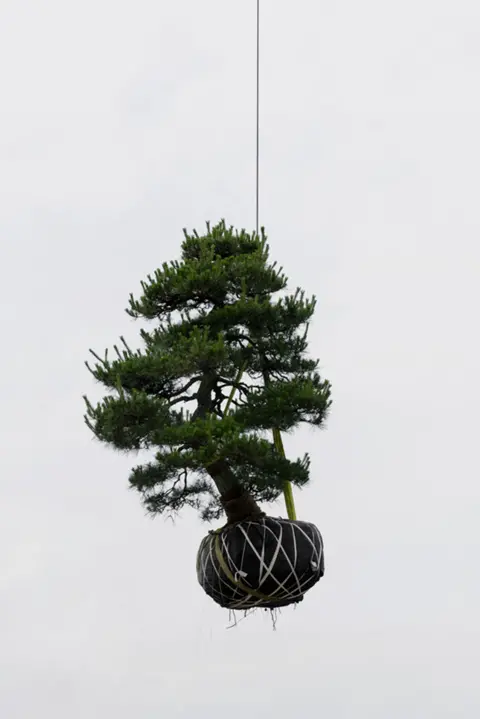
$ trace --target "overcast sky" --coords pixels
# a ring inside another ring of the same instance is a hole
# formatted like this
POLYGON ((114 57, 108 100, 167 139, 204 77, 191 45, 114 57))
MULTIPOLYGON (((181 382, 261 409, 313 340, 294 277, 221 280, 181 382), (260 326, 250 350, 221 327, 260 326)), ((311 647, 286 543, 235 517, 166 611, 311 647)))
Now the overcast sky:
POLYGON ((284 610, 273 633, 268 616, 261 612, 229 630, 229 616, 202 593, 195 576, 195 551, 208 528, 188 512, 175 524, 146 518, 137 494, 128 491, 128 472, 137 459, 95 444, 83 423, 82 393, 99 396, 83 364, 90 346, 101 351, 123 334, 134 343, 138 329, 123 311, 145 275, 178 255, 184 227, 202 229, 206 220, 254 227, 255 0, 135 0, 2 0, 0 12, 0 261, 2 346, 0 372, 2 390, 0 500, 0 713, 3 719, 200 719, 320 716, 330 719, 476 719, 480 713, 479 452, 479 367, 480 3, 476 0, 336 0, 332 2, 262 0, 262 127, 261 220, 268 232, 273 257, 286 268, 291 283, 317 295, 318 309, 310 343, 333 387, 334 404, 326 432, 303 431, 286 441, 289 456, 312 453, 312 484, 296 497, 300 516, 319 525, 326 543, 326 575, 297 610, 284 610))

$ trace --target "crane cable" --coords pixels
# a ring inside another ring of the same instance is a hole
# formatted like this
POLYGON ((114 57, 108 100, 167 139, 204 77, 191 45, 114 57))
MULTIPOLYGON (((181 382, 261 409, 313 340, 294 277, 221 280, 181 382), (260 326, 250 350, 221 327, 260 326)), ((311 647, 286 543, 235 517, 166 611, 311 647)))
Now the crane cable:
MULTIPOLYGON (((257 238, 259 235, 259 200, 260 178, 260 0, 257 0, 256 5, 256 230, 257 238)), ((288 518, 291 520, 296 520, 296 512, 291 481, 285 481, 283 491, 288 518)), ((273 438, 275 447, 280 456, 286 457, 281 433, 278 428, 273 428, 273 438)))
MULTIPOLYGON (((256 0, 256 146, 255 169, 255 207, 256 231, 257 239, 259 236, 259 216, 260 162, 260 0, 256 0)), ((291 481, 285 480, 283 487, 283 492, 288 517, 291 521, 297 519, 294 499, 291 481)), ((282 458, 286 458, 284 446, 280 430, 277 427, 272 430, 275 449, 282 458)), ((233 386, 225 408, 225 415, 227 414, 234 397, 235 391, 235 386, 233 386)), ((241 381, 245 368, 245 364, 240 368, 235 381, 236 386, 241 381)))

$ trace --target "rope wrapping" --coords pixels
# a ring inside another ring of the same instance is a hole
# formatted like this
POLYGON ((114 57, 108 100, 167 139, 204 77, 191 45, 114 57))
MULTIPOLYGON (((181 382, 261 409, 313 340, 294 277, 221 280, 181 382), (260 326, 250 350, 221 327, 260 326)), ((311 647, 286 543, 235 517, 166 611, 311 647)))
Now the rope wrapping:
POLYGON ((219 605, 230 610, 247 610, 253 608, 275 609, 302 601, 305 593, 320 580, 324 573, 324 554, 321 534, 315 525, 307 522, 268 517, 261 517, 230 525, 209 534, 201 541, 197 556, 197 578, 205 592, 219 605))

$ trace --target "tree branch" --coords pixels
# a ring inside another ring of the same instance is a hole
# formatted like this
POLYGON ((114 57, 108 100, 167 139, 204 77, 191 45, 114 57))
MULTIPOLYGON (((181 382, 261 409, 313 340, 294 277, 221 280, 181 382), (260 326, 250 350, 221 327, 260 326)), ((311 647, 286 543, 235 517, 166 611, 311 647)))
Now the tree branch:
POLYGON ((197 382, 199 382, 203 379, 201 375, 200 376, 196 376, 190 379, 184 386, 173 391, 171 394, 174 397, 179 394, 184 392, 197 382))
POLYGON ((169 406, 171 407, 176 404, 182 402, 190 402, 198 398, 198 393, 197 393, 193 395, 184 395, 177 397, 174 399, 169 401, 169 406))

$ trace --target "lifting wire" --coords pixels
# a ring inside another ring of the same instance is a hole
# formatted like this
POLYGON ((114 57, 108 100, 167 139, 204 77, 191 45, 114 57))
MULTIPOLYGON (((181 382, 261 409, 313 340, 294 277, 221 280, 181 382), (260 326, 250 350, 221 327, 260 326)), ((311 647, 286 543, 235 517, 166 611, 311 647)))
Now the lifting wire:
MULTIPOLYGON (((260 0, 256 0, 256 135, 255 200, 256 230, 257 238, 259 235, 259 225, 260 171, 260 0)), ((296 519, 296 512, 291 482, 285 480, 283 490, 288 517, 291 521, 296 519)), ((280 430, 276 427, 273 431, 273 437, 275 448, 280 455, 285 458, 285 452, 280 430)))
MULTIPOLYGON (((256 0, 256 140, 255 173, 255 206, 256 234, 258 239, 259 233, 259 222, 260 148, 260 0, 256 0)), ((283 491, 287 515, 290 520, 296 520, 297 518, 291 481, 285 480, 283 486, 283 491)), ((239 384, 246 367, 246 362, 239 369, 226 404, 223 416, 227 415, 233 400, 235 394, 236 388, 239 384)), ((286 458, 281 432, 277 427, 272 430, 274 446, 278 453, 282 458, 286 458)))

